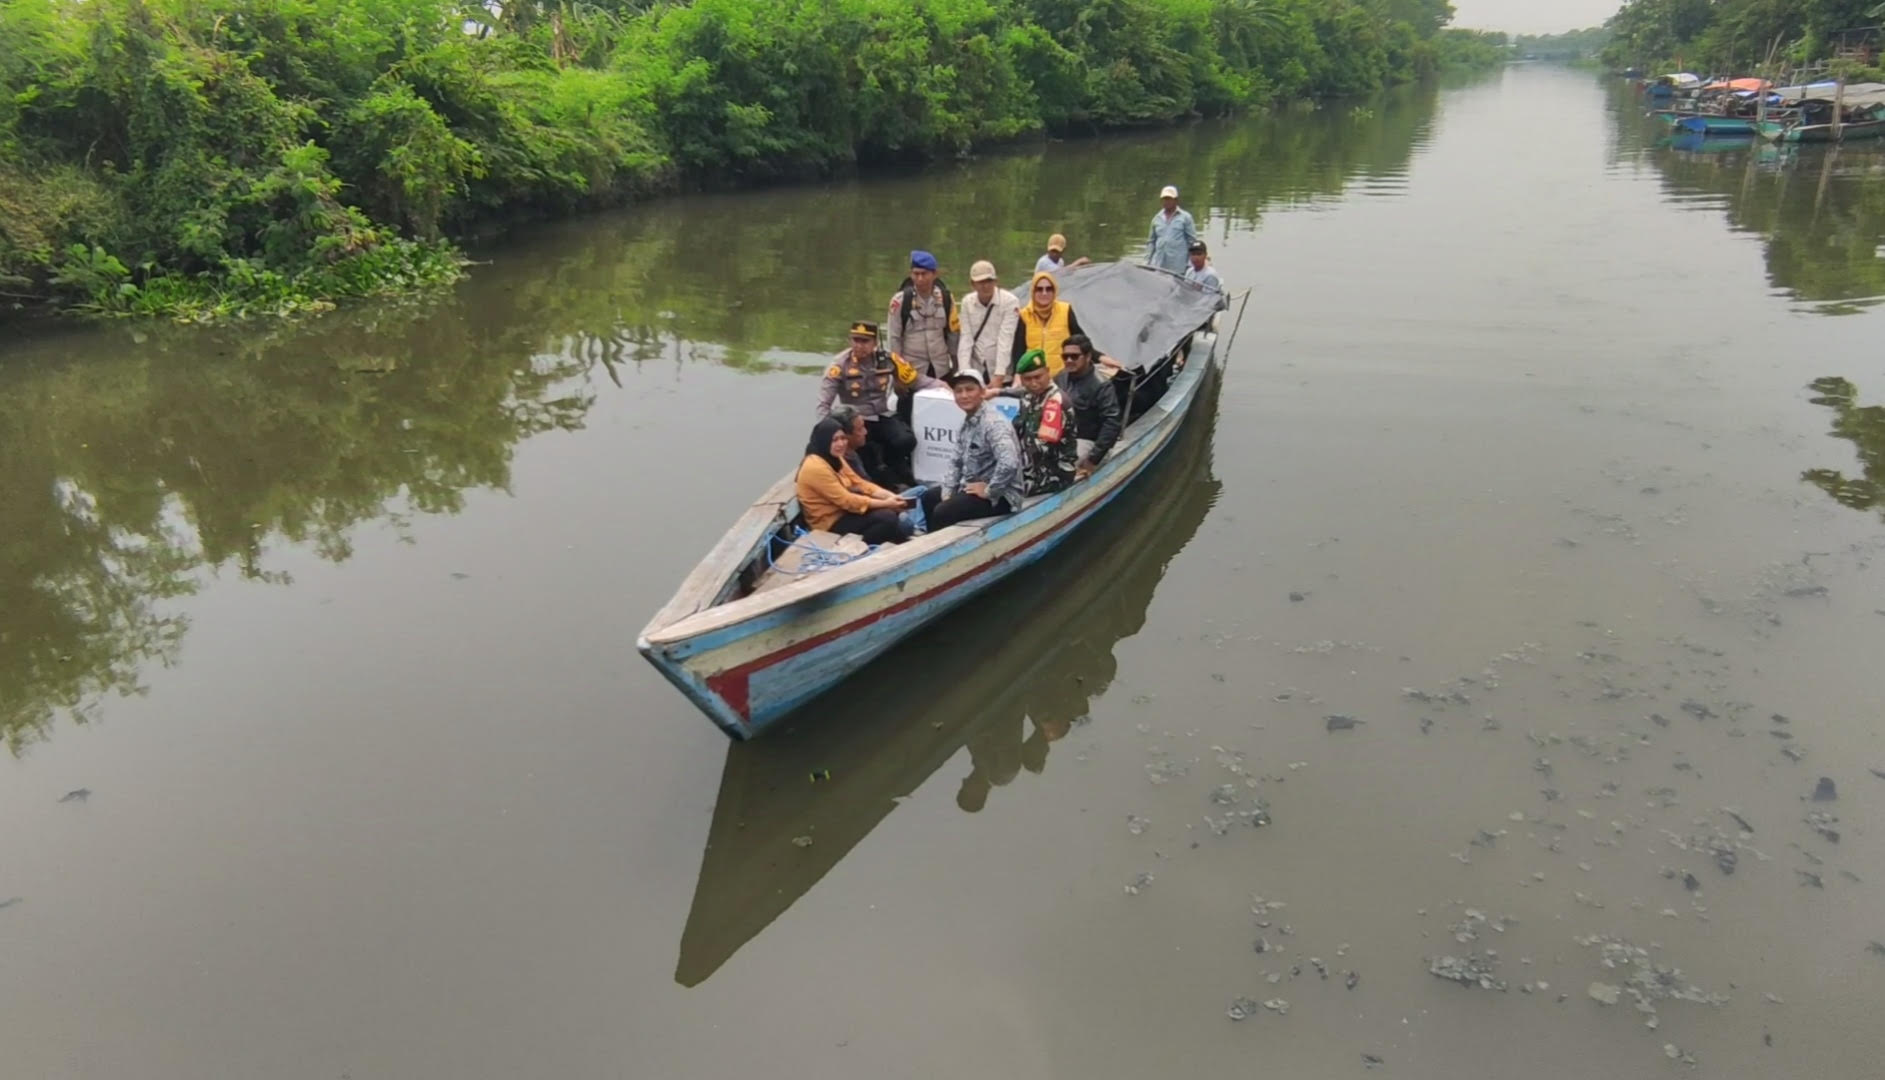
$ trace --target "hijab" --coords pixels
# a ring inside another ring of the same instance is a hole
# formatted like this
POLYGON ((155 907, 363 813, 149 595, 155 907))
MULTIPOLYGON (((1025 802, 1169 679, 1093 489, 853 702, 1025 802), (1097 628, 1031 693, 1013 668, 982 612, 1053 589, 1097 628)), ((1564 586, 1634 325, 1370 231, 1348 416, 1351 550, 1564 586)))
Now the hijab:
POLYGON ((841 474, 843 470, 843 462, 831 452, 831 443, 836 436, 845 433, 845 428, 836 420, 826 417, 818 422, 812 430, 806 449, 807 456, 817 457, 827 463, 836 474, 841 474))
POLYGON ((1028 306, 1034 310, 1037 318, 1044 318, 1051 317, 1054 305, 1060 302, 1057 278, 1053 274, 1045 271, 1038 271, 1032 277, 1029 284, 1028 306), (1049 304, 1044 314, 1038 303, 1036 289, 1043 279, 1054 285, 1054 300, 1049 304))

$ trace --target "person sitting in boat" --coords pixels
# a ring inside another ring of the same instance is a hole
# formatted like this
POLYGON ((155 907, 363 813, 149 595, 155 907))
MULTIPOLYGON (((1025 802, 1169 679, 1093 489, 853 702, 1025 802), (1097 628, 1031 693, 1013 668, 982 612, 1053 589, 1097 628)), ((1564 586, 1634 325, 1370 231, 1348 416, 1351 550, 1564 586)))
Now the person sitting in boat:
POLYGON ((1040 351, 1030 349, 1015 365, 1021 389, 1003 391, 1005 395, 1021 397, 1021 408, 1014 422, 1023 460, 1023 487, 1026 495, 1033 496, 1061 491, 1074 482, 1078 457, 1075 419, 1065 393, 1055 382, 1040 351))
POLYGON ((866 426, 870 438, 857 450, 874 478, 905 488, 914 484, 911 462, 917 440, 907 424, 898 418, 889 398, 893 388, 905 399, 917 390, 945 385, 939 380, 920 374, 894 354, 879 347, 877 325, 859 320, 850 326, 850 348, 836 356, 824 375, 816 414, 821 418, 828 416, 835 403, 851 406, 866 426))
MULTIPOLYGON (((848 436, 849 451, 844 459, 860 477, 868 483, 883 486, 864 464, 859 451, 868 443, 869 435, 868 428, 855 408, 847 405, 839 405, 832 408, 829 418, 839 423, 848 436)), ((918 485, 898 491, 898 496, 907 501, 914 499, 921 505, 924 515, 914 515, 920 525, 928 512, 933 510, 941 498, 939 489, 933 485, 918 485)), ((916 531, 923 531, 920 526, 916 531)))
POLYGON ((1063 345, 1063 370, 1056 379, 1057 385, 1074 411, 1077 456, 1074 479, 1083 480, 1092 474, 1105 459, 1119 439, 1124 426, 1120 396, 1111 376, 1104 374, 1096 363, 1097 353, 1090 339, 1081 333, 1069 337, 1063 345))
POLYGON ((1013 356, 1016 360, 1028 350, 1040 350, 1046 359, 1052 376, 1060 373, 1060 352, 1062 343, 1071 335, 1081 333, 1081 328, 1071 303, 1058 299, 1058 285, 1053 273, 1036 272, 1030 282, 1028 300, 1021 305, 1018 330, 1014 338, 1013 356))
POLYGON ((1189 264, 1184 274, 1184 279, 1207 289, 1222 292, 1222 281, 1209 260, 1207 244, 1201 239, 1196 239, 1189 246, 1189 264))
POLYGON ((966 414, 956 438, 954 454, 942 486, 943 500, 927 517, 931 530, 938 530, 960 522, 1012 513, 1022 501, 1021 453, 1014 428, 999 411, 985 405, 986 385, 980 373, 972 368, 954 373, 949 380, 958 407, 966 414))
POLYGON ((860 478, 846 459, 850 451, 849 438, 839 421, 826 416, 814 426, 796 477, 796 491, 802 514, 808 527, 842 535, 857 534, 868 544, 900 543, 907 538, 906 521, 900 512, 912 505, 891 491, 860 478))
POLYGON ((1054 273, 1067 269, 1087 265, 1091 260, 1085 256, 1069 261, 1063 257, 1068 243, 1064 235, 1055 232, 1048 240, 1046 252, 1037 260, 1036 271, 1054 273))

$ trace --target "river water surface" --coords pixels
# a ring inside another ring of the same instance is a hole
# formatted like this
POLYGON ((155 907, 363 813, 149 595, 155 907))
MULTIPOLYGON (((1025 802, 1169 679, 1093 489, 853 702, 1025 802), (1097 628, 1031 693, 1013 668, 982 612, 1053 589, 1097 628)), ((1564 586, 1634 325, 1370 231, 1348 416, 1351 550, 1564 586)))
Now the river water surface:
POLYGON ((427 305, 347 311, 297 327, 211 332, 132 324, 32 336, 0 346, 0 821, 0 1037, 7 1076, 61 1078, 965 1077, 1877 1077, 1885 1052, 1885 753, 1879 660, 1885 645, 1885 155, 1666 145, 1609 83, 1565 69, 1515 68, 1485 80, 1336 107, 1004 154, 922 175, 661 202, 495 244, 456 293, 427 305), (635 632, 748 500, 798 459, 821 367, 851 319, 880 312, 912 246, 937 251, 950 275, 987 256, 1015 283, 1053 230, 1096 259, 1133 253, 1163 182, 1182 186, 1226 281, 1253 294, 1218 392, 1148 480, 1035 572, 911 641, 772 738, 734 748, 635 655, 635 632))

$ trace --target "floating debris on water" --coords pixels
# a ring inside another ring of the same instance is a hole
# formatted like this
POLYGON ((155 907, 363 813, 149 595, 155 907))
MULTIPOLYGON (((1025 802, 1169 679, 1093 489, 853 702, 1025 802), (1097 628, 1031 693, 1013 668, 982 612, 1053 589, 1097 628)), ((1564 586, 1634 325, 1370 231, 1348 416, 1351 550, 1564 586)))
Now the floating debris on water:
POLYGON ((1804 822, 1824 839, 1831 843, 1837 844, 1840 840, 1840 833, 1834 826, 1839 822, 1839 818, 1835 815, 1825 811, 1812 811, 1804 816, 1804 822))
POLYGON ((1154 880, 1154 875, 1148 872, 1139 872, 1132 880, 1124 886, 1125 892, 1130 895, 1137 895, 1150 886, 1154 880))
POLYGON ((1338 731, 1351 730, 1364 722, 1349 714, 1330 714, 1325 717, 1326 730, 1331 732, 1338 731))
POLYGON ((803 848, 809 848, 814 842, 813 837, 809 835, 803 835, 792 838, 791 842, 796 846, 803 848))
POLYGON ((78 788, 70 791, 57 800, 59 803, 76 802, 84 802, 88 800, 92 792, 87 788, 78 788))
POLYGON ((1435 976, 1471 987, 1502 992, 1507 990, 1507 982, 1497 977, 1497 953, 1489 949, 1485 954, 1471 953, 1465 958, 1448 955, 1429 958, 1429 972, 1435 976))
POLYGON ((1286 1000, 1278 998, 1267 999, 1262 1003, 1263 1007, 1280 1015, 1286 1015, 1289 1010, 1289 1004, 1286 1000))
POLYGON ((1142 835, 1147 829, 1151 823, 1149 819, 1141 817, 1135 814, 1128 814, 1127 819, 1127 831, 1134 836, 1142 835))
POLYGON ((1663 1048, 1665 1055, 1670 1059, 1692 1067, 1698 1063, 1693 1054, 1683 1050, 1673 1043, 1666 1043, 1663 1048))
POLYGON ((1620 1002, 1622 994, 1622 987, 1616 985, 1599 982, 1592 982, 1588 989, 1588 995, 1594 1000, 1605 1006, 1614 1006, 1620 1002))
POLYGON ((1149 780, 1155 784, 1162 784, 1170 780, 1186 776, 1189 772, 1189 765, 1183 762, 1164 760, 1145 764, 1145 770, 1149 780))
MULTIPOLYGON (((5 909, 21 903, 23 898, 16 896, 0 899, 0 909, 5 909)), ((1885 953, 1885 948, 1881 948, 1874 942, 1874 948, 1885 953)))
POLYGON ((1209 799, 1214 805, 1227 806, 1233 805, 1237 802, 1239 797, 1236 785, 1228 783, 1219 785, 1210 792, 1209 799))
POLYGON ((1351 970, 1344 972, 1344 985, 1346 989, 1351 990, 1355 989, 1358 985, 1360 981, 1360 975, 1356 972, 1351 970))
POLYGON ((1738 812, 1734 808, 1722 807, 1722 811, 1735 821, 1742 831, 1751 835, 1757 830, 1738 812))
POLYGON ((1369 1053, 1362 1053, 1361 1057, 1364 1064, 1365 1068, 1371 1069, 1383 1066, 1386 1062, 1383 1058, 1377 1055, 1369 1053))
POLYGON ((1241 996, 1233 999, 1228 1008, 1226 1015, 1234 1021, 1242 1021, 1256 1014, 1259 1007, 1258 1003, 1253 999, 1241 996))
POLYGON ((1811 801, 1818 802, 1834 801, 1838 798, 1835 782, 1829 777, 1822 776, 1818 780, 1815 788, 1811 796, 1811 801))
POLYGON ((1800 877, 1802 886, 1810 886, 1824 890, 1824 883, 1820 873, 1796 869, 1795 873, 1800 877))
MULTIPOLYGON (((1877 940, 1872 940, 1868 942, 1867 951, 1881 956, 1885 956, 1885 943, 1877 940)), ((18 903, 18 897, 9 902, 18 903)))

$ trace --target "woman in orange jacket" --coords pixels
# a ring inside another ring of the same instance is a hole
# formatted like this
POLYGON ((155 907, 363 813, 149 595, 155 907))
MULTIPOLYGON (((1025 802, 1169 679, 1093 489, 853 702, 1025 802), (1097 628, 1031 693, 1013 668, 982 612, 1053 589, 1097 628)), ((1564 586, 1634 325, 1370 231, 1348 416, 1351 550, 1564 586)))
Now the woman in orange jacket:
POLYGON ((868 544, 901 543, 906 537, 899 512, 912 505, 894 493, 860 478, 846 459, 851 450, 849 436, 837 421, 827 418, 815 425, 796 477, 797 496, 804 519, 811 529, 843 534, 857 534, 868 544))

